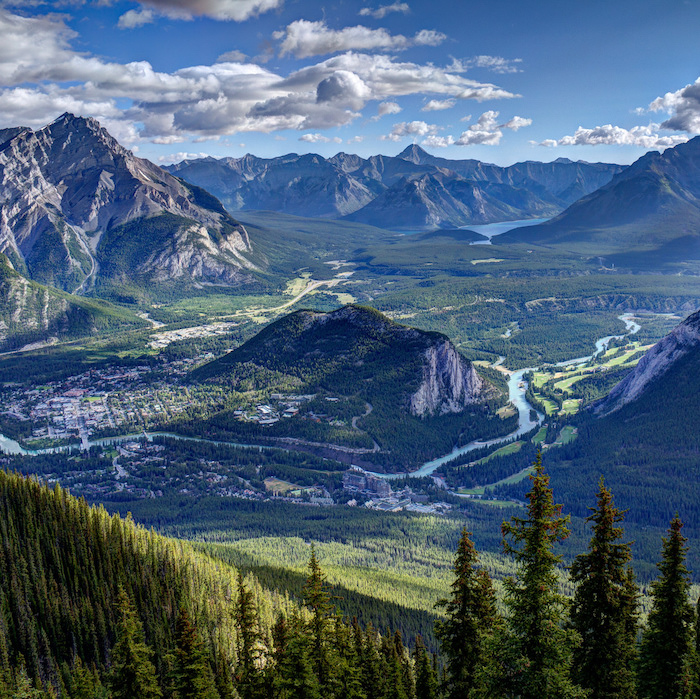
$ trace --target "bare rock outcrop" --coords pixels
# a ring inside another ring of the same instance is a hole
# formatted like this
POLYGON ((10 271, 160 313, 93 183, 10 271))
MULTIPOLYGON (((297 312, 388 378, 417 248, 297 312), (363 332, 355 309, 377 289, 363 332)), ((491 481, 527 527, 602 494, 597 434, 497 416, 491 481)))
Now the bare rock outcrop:
POLYGON ((411 397, 410 410, 413 415, 421 416, 462 412, 467 406, 483 401, 487 395, 489 387, 477 373, 472 364, 458 353, 456 349, 448 339, 429 347, 424 353, 423 380, 419 388, 411 397))
POLYGON ((690 352, 697 351, 700 347, 700 310, 691 315, 645 354, 632 372, 613 388, 605 398, 591 405, 591 410, 600 417, 611 413, 640 397, 651 383, 666 373, 672 365, 690 352))

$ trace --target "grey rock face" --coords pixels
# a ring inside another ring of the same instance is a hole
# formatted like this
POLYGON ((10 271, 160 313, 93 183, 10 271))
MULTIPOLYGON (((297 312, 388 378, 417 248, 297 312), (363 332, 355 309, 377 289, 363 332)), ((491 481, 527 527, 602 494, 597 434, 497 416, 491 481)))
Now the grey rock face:
POLYGON ((700 350, 700 310, 690 316, 645 354, 632 372, 612 389, 608 396, 592 405, 591 408, 595 414, 601 417, 617 410, 640 397, 651 383, 665 374, 674 363, 689 353, 700 350))
MULTIPOLYGON (((150 162, 136 157, 122 146, 93 119, 66 114, 37 132, 25 128, 7 129, 0 132, 0 251, 6 254, 15 268, 38 281, 54 285, 72 292, 81 290, 87 279, 99 272, 98 249, 101 234, 127 223, 166 212, 200 225, 216 235, 226 228, 227 250, 216 250, 221 262, 240 269, 250 265, 241 254, 251 248, 245 230, 224 211, 200 205, 191 189, 169 173, 150 162)), ((208 265, 194 266, 189 273, 194 279, 200 277, 208 265)))
POLYGON ((413 415, 420 416, 461 412, 469 405, 483 401, 487 396, 486 385, 471 364, 459 354, 450 341, 446 341, 428 348, 425 353, 425 363, 423 369, 423 380, 418 390, 411 396, 410 410, 413 415))

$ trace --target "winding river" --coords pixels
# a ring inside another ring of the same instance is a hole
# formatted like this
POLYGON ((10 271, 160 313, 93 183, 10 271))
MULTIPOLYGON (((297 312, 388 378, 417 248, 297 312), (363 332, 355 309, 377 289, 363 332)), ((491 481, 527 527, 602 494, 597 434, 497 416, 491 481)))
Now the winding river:
MULTIPOLYGON (((505 443, 513 440, 537 426, 545 417, 537 411, 535 420, 531 419, 532 406, 526 400, 527 383, 523 378, 526 373, 537 368, 526 368, 508 373, 508 382, 509 400, 518 410, 518 428, 510 434, 485 441, 477 440, 461 447, 454 448, 450 453, 425 463, 418 469, 409 473, 391 474, 375 473, 380 477, 390 479, 402 478, 407 476, 415 478, 428 476, 445 463, 468 452, 505 443)), ((262 450, 284 448, 278 447, 228 442, 185 436, 167 432, 145 432, 137 434, 130 434, 88 441, 88 446, 102 446, 129 441, 145 436, 149 439, 162 436, 181 440, 262 450)), ((633 313, 626 313, 617 317, 624 323, 627 333, 603 337, 595 342, 596 351, 591 355, 561 362, 555 365, 564 367, 587 362, 607 350, 611 342, 637 333, 641 327, 635 320, 633 313)), ((76 448, 78 445, 32 450, 24 449, 18 442, 0 434, 0 452, 13 455, 36 455, 61 452, 76 448)), ((491 366, 500 367, 504 360, 502 356, 491 366)))

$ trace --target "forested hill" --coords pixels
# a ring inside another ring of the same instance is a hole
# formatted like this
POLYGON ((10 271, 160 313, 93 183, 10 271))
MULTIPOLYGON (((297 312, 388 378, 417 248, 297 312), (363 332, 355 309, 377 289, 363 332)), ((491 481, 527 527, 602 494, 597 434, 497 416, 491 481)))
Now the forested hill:
POLYGON ((122 699, 259 699, 270 697, 306 697, 310 699, 392 699, 396 687, 406 687, 405 699, 418 699, 414 690, 419 671, 435 680, 433 666, 420 640, 412 657, 399 632, 345 623, 339 615, 314 550, 310 548, 309 573, 296 603, 283 594, 264 590, 253 577, 243 578, 231 565, 200 552, 189 542, 166 538, 136 525, 130 517, 123 519, 69 495, 57 485, 53 490, 35 481, 0 470, 0 694, 1 698, 122 699))
POLYGON ((226 409, 203 422, 176 425, 178 430, 189 429, 190 433, 229 441, 286 437, 302 437, 318 443, 364 448, 361 456, 372 469, 405 470, 451 450, 455 444, 505 434, 515 429, 515 417, 501 419, 496 412, 506 401, 505 392, 481 376, 444 334, 416 329, 396 323, 375 309, 352 304, 328 313, 300 309, 270 324, 243 345, 191 373, 194 382, 212 381, 222 385, 232 392, 257 390, 268 394, 300 394, 317 398, 317 413, 337 416, 334 432, 310 419, 284 419, 262 429, 235 419, 234 410, 226 409))
MULTIPOLYGON (((196 552, 189 543, 163 537, 136 526, 132 520, 109 515, 104 509, 92 508, 57 486, 52 490, 39 483, 0 471, 0 581, 0 658, 4 671, 26 665, 27 676, 62 691, 72 682, 77 660, 105 675, 117 634, 119 592, 123 590, 136 609, 150 647, 159 650, 153 659, 158 678, 165 678, 169 670, 166 655, 175 645, 175 623, 181 609, 185 609, 206 642, 206 654, 223 688, 230 678, 225 670, 233 663, 238 636, 232 612, 236 586, 236 569, 196 552)), ((286 608, 286 600, 262 591, 258 583, 253 583, 256 604, 264 630, 272 625, 273 610, 286 608)))

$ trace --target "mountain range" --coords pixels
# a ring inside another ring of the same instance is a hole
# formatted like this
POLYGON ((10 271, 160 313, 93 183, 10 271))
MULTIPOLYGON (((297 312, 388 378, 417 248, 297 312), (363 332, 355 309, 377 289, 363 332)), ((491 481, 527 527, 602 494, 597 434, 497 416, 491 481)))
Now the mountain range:
POLYGON ((523 242, 529 244, 554 245, 568 249, 576 249, 603 256, 610 266, 621 266, 631 263, 655 266, 667 261, 682 261, 686 259, 700 259, 700 136, 662 152, 651 151, 617 174, 606 184, 575 202, 559 215, 544 223, 511 231, 498 239, 503 243, 523 242))
POLYGON ((0 131, 0 249, 17 272, 37 281, 75 294, 108 285, 132 283, 136 277, 153 283, 177 280, 237 284, 248 279, 255 266, 250 241, 244 227, 232 218, 215 198, 123 148, 96 120, 65 114, 39 131, 19 127, 0 131))
POLYGON ((269 159, 259 158, 249 154, 241 158, 206 158, 184 161, 166 168, 172 173, 211 192, 221 200, 228 210, 270 210, 311 217, 343 218, 389 229, 409 230, 482 224, 497 221, 553 216, 579 198, 607 183, 623 166, 598 163, 594 164, 560 159, 550 163, 528 162, 502 167, 473 160, 450 160, 432 156, 415 144, 394 157, 378 155, 367 158, 341 153, 327 159, 315 154, 291 154, 269 159))

